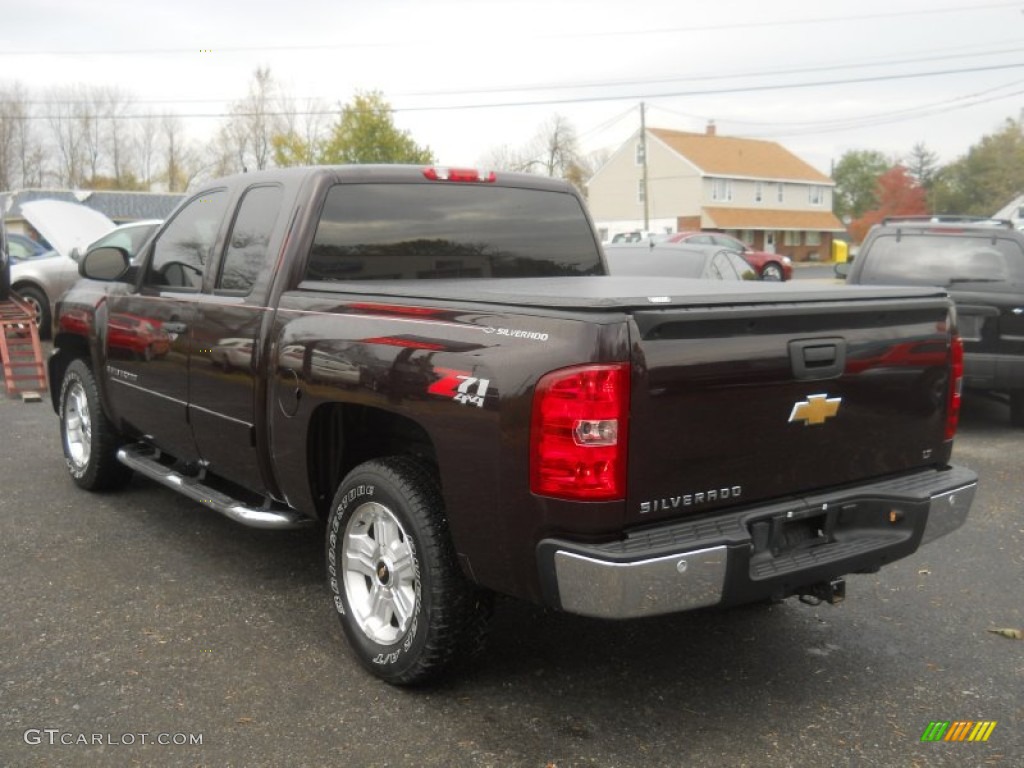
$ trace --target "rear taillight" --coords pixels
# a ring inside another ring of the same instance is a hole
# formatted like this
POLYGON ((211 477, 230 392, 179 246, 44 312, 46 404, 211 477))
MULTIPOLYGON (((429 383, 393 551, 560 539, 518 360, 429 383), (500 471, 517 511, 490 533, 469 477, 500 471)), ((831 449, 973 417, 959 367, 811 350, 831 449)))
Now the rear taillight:
POLYGON ((438 167, 430 167, 423 170, 424 177, 432 181, 441 181, 479 183, 492 183, 496 181, 496 173, 492 171, 482 171, 475 169, 461 169, 438 167))
POLYGON ((961 403, 964 363, 964 354, 962 338, 955 334, 951 337, 950 350, 950 389, 948 397, 945 436, 945 440, 952 440, 956 433, 958 425, 961 403))
POLYGON ((554 371, 541 378, 535 389, 531 430, 531 489, 534 494, 574 500, 599 501, 625 499, 630 379, 630 367, 627 362, 607 365, 588 365, 554 371))

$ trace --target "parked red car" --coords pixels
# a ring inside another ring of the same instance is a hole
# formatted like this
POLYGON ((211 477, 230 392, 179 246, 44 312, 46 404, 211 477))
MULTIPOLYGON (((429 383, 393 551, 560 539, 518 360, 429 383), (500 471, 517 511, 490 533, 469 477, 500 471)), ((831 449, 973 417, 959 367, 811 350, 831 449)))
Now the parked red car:
POLYGON ((714 245, 737 252, 754 268, 761 280, 790 280, 792 276, 792 262, 788 257, 778 254, 752 250, 745 243, 731 236, 715 232, 684 231, 669 235, 665 240, 669 242, 714 245))

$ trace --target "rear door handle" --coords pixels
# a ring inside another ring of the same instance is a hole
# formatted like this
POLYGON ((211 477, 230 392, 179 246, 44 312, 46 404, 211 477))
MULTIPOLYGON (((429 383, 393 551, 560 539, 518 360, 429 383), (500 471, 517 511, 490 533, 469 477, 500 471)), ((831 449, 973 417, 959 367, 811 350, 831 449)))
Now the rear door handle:
POLYGON ((187 331, 188 327, 187 323, 177 322, 164 322, 161 327, 165 332, 170 333, 182 334, 187 331))

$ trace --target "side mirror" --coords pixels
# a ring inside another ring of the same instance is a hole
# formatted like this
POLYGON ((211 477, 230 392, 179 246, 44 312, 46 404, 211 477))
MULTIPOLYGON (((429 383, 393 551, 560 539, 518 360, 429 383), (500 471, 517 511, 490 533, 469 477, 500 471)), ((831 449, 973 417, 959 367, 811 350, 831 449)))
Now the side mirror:
POLYGON ((834 272, 837 277, 845 280, 848 276, 850 271, 850 262, 837 262, 834 266, 834 272))
POLYGON ((91 279, 105 281, 116 281, 123 277, 128 271, 130 263, 129 253, 121 248, 109 246, 88 251, 78 264, 78 271, 81 276, 91 279))

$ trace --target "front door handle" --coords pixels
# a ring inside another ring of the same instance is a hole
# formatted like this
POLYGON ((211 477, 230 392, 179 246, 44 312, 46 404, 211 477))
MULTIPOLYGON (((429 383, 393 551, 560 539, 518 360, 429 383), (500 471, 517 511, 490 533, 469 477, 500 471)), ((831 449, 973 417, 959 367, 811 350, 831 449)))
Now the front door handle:
POLYGON ((177 322, 164 322, 161 327, 165 332, 170 333, 182 334, 186 332, 188 328, 187 323, 177 322))

